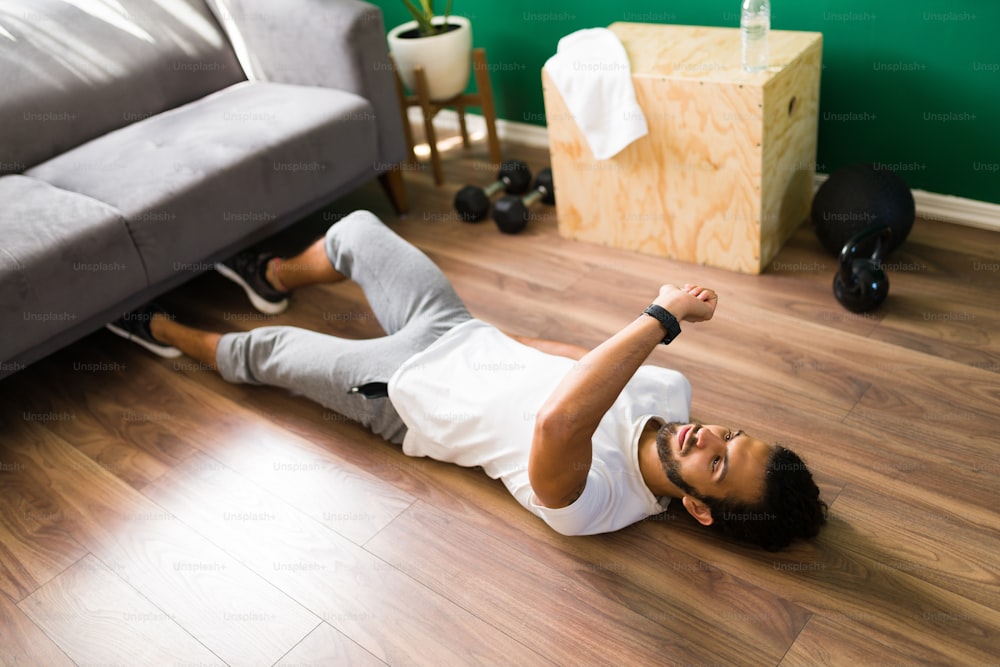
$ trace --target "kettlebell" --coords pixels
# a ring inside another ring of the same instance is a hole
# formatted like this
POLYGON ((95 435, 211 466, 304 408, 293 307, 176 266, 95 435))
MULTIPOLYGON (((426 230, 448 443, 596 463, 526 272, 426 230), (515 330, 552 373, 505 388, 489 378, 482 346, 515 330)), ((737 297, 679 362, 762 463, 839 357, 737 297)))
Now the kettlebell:
POLYGON ((878 307, 887 297, 889 286, 888 278, 880 265, 892 234, 892 229, 887 225, 877 225, 868 228, 849 239, 840 252, 839 271, 834 277, 833 288, 836 299, 848 310, 857 313, 869 311, 878 307), (858 257, 862 248, 869 247, 872 240, 875 245, 868 257, 858 257))

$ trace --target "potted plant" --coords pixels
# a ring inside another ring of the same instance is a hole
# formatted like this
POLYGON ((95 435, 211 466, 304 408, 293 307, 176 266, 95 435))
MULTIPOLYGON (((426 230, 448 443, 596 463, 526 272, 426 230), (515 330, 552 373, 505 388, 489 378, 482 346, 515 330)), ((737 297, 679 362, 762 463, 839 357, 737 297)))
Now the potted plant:
POLYGON ((392 29, 388 34, 388 44, 400 76, 405 86, 412 91, 416 91, 415 68, 418 64, 424 68, 429 90, 429 96, 432 101, 443 101, 454 97, 464 91, 469 81, 471 58, 471 26, 468 18, 450 15, 452 0, 448 0, 444 14, 440 16, 435 14, 432 0, 402 0, 414 19, 392 29))

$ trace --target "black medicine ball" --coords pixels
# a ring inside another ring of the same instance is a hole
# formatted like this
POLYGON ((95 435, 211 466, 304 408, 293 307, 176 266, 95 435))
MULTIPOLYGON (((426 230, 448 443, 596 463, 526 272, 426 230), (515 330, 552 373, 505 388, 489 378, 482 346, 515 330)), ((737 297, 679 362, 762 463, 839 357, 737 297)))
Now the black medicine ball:
POLYGON ((890 253, 906 239, 913 225, 915 216, 915 206, 912 192, 903 179, 882 165, 864 163, 847 166, 837 170, 820 186, 813 200, 811 211, 811 220, 818 239, 830 254, 837 256, 847 241, 860 232, 875 225, 888 225, 893 231, 885 254, 890 253))

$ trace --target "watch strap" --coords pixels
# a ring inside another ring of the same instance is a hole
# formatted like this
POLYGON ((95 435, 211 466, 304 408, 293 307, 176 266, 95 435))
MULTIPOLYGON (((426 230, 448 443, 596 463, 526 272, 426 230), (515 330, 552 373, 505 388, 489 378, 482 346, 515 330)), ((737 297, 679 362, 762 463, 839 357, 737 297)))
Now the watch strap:
POLYGON ((665 345, 668 344, 682 332, 678 321, 675 316, 665 309, 655 304, 651 304, 645 309, 644 314, 658 320, 665 330, 666 334, 661 343, 665 345))

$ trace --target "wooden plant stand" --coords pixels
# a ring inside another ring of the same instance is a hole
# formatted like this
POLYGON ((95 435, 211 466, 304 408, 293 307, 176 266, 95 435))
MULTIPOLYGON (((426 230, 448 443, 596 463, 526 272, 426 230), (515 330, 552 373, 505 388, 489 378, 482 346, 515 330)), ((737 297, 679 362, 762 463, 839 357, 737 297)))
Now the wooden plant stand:
POLYGON ((438 112, 445 108, 455 108, 458 114, 459 123, 463 146, 467 149, 470 145, 465 118, 465 108, 470 106, 481 108, 486 124, 490 160, 498 168, 502 160, 499 142, 495 127, 496 121, 494 101, 484 48, 477 48, 472 50, 472 61, 476 87, 476 93, 462 93, 444 101, 433 101, 429 99, 426 75, 423 66, 415 67, 416 95, 407 95, 400 77, 394 67, 397 92, 399 97, 405 135, 410 153, 410 160, 416 162, 413 135, 408 118, 407 109, 412 106, 419 106, 422 110, 425 134, 430 150, 431 162, 435 184, 440 186, 444 183, 444 179, 433 121, 438 112))

